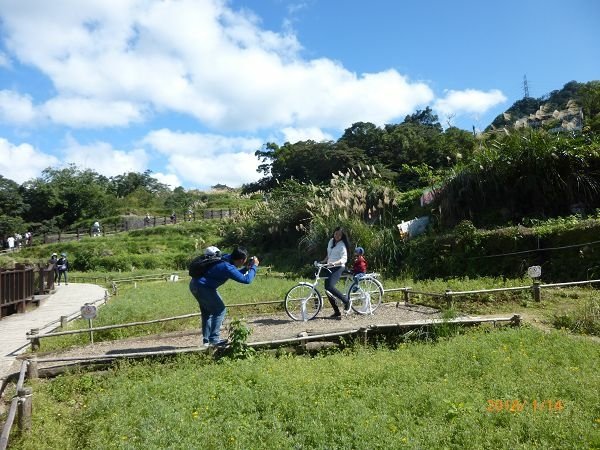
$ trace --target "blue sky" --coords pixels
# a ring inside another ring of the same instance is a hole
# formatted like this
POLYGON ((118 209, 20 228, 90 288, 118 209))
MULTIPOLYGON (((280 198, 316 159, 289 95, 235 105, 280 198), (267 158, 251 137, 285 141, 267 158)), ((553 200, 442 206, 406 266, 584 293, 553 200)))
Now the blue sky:
POLYGON ((254 151, 267 142, 337 139, 355 121, 369 121, 379 125, 401 122, 406 115, 431 105, 445 127, 450 124, 469 130, 483 128, 523 95, 523 76, 527 75, 530 96, 540 97, 572 80, 584 82, 600 78, 600 2, 593 0, 540 0, 403 2, 391 0, 173 0, 169 1, 147 0, 0 0, 0 175, 21 183, 38 176, 45 167, 62 167, 71 163, 109 176, 150 169, 158 179, 174 187, 203 188, 219 183, 236 186, 259 179, 254 151))

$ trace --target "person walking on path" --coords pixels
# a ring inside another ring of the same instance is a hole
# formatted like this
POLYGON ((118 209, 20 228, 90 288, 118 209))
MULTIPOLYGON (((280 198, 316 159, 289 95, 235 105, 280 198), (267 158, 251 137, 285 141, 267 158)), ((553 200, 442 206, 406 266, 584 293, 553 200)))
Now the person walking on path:
POLYGON ((58 279, 58 262, 57 253, 52 253, 51 257, 48 262, 49 265, 52 265, 52 268, 54 272, 54 282, 56 283, 58 279))
POLYGON ((69 262, 68 262, 66 253, 61 253, 61 257, 59 258, 57 262, 58 278, 58 284, 60 287, 61 278, 65 277, 64 278, 64 281, 65 285, 68 285, 68 279, 67 274, 69 267, 69 262))
POLYGON ((337 227, 334 232, 327 245, 327 257, 321 262, 329 266, 322 272, 322 276, 326 277, 325 286, 327 297, 334 311, 332 318, 341 319, 341 313, 336 302, 336 298, 341 301, 344 306, 344 313, 349 313, 351 306, 350 302, 344 294, 337 289, 336 285, 344 271, 346 263, 348 259, 349 245, 348 239, 344 231, 341 227, 337 227))
MULTIPOLYGON (((226 308, 222 298, 216 289, 230 279, 240 283, 249 284, 254 280, 259 266, 259 260, 255 257, 248 259, 248 251, 243 247, 236 247, 231 254, 224 254, 221 260, 207 269, 204 274, 191 280, 189 287, 191 292, 198 302, 201 313, 202 333, 202 343, 206 346, 222 345, 228 341, 220 339, 220 329, 226 313, 226 308)), ((217 247, 211 246, 206 249, 204 255, 210 257, 216 257, 220 255, 220 251, 217 247)))

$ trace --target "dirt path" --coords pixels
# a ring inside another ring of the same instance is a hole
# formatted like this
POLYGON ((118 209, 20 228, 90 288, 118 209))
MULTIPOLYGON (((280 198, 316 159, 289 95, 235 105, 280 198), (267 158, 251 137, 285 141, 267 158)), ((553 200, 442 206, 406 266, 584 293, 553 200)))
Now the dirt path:
MULTIPOLYGON (((238 315, 228 315, 223 327, 222 337, 227 337, 227 328, 232 318, 236 317, 242 319, 253 330, 248 342, 259 342, 298 337, 299 333, 318 334, 340 332, 375 325, 403 323, 418 320, 440 318, 440 311, 426 306, 414 305, 405 306, 401 304, 397 308, 395 303, 383 303, 373 315, 364 315, 352 314, 339 320, 327 318, 332 311, 328 309, 323 310, 316 319, 306 322, 294 322, 283 312, 242 317, 238 315)), ((200 346, 201 340, 200 329, 162 334, 96 343, 80 347, 75 347, 64 351, 47 353, 43 352, 43 340, 39 355, 40 358, 93 356, 100 356, 118 353, 132 353, 196 348, 200 346)))
MULTIPOLYGON (((376 325, 387 325, 429 319, 441 318, 440 310, 420 305, 399 305, 397 308, 395 303, 383 303, 374 315, 364 315, 352 314, 339 320, 326 318, 332 311, 325 308, 316 319, 306 322, 294 322, 283 312, 242 317, 238 315, 229 315, 224 323, 222 337, 227 337, 227 329, 232 318, 241 318, 253 330, 248 342, 260 342, 299 337, 302 332, 310 335, 340 332, 376 325)), ((164 334, 101 342, 57 352, 43 353, 43 344, 38 358, 72 358, 109 355, 115 354, 186 350, 199 348, 201 340, 200 329, 195 329, 164 334)), ((549 332, 554 329, 545 323, 540 316, 529 312, 515 312, 521 315, 522 321, 545 332, 549 332)), ((60 363, 40 363, 40 367, 51 367, 60 363)), ((583 336, 580 338, 589 338, 600 344, 600 338, 583 336)), ((513 316, 510 314, 494 314, 494 316, 513 316)))

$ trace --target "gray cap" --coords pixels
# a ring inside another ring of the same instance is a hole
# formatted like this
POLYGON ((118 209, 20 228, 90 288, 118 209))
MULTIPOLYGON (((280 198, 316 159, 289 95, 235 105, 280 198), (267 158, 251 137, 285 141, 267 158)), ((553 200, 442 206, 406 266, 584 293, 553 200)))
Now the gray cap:
POLYGON ((210 246, 205 249, 204 254, 206 256, 219 256, 220 254, 220 250, 215 246, 210 246))

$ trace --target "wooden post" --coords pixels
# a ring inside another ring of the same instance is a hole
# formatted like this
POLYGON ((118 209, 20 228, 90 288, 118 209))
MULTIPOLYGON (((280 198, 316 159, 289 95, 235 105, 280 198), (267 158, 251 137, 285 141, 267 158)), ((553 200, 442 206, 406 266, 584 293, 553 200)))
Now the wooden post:
POLYGON ((365 347, 368 343, 368 328, 364 328, 361 330, 363 334, 363 345, 365 345, 365 347))
POLYGON ((32 350, 35 351, 39 349, 40 348, 39 329, 40 328, 32 328, 30 332, 31 336, 33 337, 31 340, 32 350))
POLYGON ((107 304, 108 302, 109 297, 108 290, 105 290, 104 297, 104 304, 107 304))
POLYGON ((30 359, 29 358, 27 369, 27 377, 30 379, 36 379, 39 377, 38 370, 38 364, 37 359, 38 358, 34 357, 30 359))
POLYGON ((306 339, 301 339, 308 336, 308 332, 304 331, 300 333, 299 332, 298 337, 301 338, 299 346, 302 352, 305 352, 306 350, 306 343, 307 345, 306 339))
POLYGON ((78 242, 80 239, 80 235, 79 228, 77 228, 76 231, 76 238, 78 242))
POLYGON ((29 431, 31 428, 32 404, 32 389, 29 387, 22 387, 17 393, 18 398, 17 408, 18 426, 21 431, 29 431))
POLYGON ((156 227, 156 216, 154 216, 153 219, 153 226, 156 227))
POLYGON ((541 293, 540 284, 538 280, 534 280, 532 287, 532 292, 534 301, 539 302, 541 301, 541 293))
POLYGON ((67 327, 68 321, 68 316, 64 316, 64 315, 60 317, 61 329, 65 329, 67 327))
POLYGON ((446 298, 446 302, 449 310, 452 306, 452 291, 448 289, 447 291, 446 289, 444 296, 446 298))
POLYGON ((403 292, 404 302, 404 306, 407 306, 409 303, 410 294, 409 291, 410 288, 407 287, 403 292))

